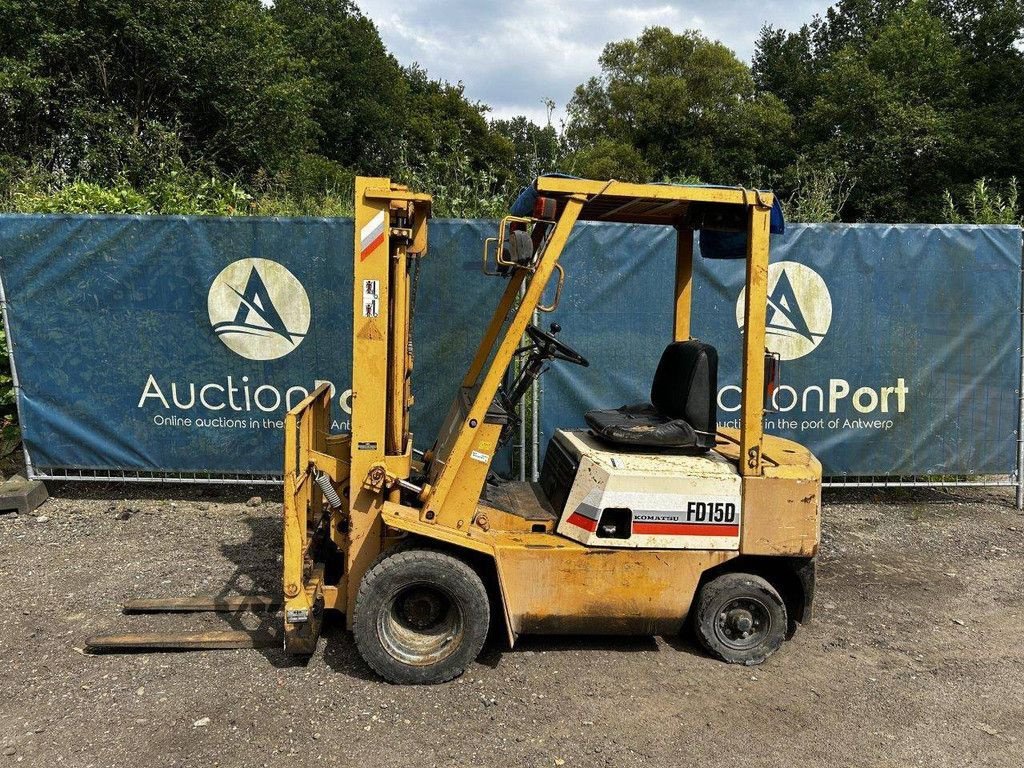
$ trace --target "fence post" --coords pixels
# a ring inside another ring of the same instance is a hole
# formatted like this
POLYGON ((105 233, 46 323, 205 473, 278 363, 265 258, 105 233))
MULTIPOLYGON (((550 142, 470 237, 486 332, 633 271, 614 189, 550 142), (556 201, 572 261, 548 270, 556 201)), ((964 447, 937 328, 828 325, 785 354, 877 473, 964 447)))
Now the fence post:
MULTIPOLYGON (((531 478, 532 482, 538 482, 540 474, 539 459, 539 429, 540 389, 539 378, 532 381, 531 394, 532 403, 531 414, 531 478)), ((532 321, 535 326, 539 323, 539 314, 535 310, 532 321)))
MULTIPOLYGON (((526 480, 527 476, 526 472, 527 450, 526 399, 524 397, 517 406, 519 422, 518 429, 518 443, 519 457, 518 478, 521 482, 526 480)), ((517 357, 515 364, 515 376, 517 379, 522 367, 521 358, 517 357)), ((526 288, 525 283, 520 287, 519 296, 519 302, 524 298, 526 288)))
MULTIPOLYGON (((1018 351, 1020 359, 1020 376, 1018 386, 1018 414, 1017 437, 1016 476, 1016 508, 1020 511, 1024 511, 1024 242, 1022 243, 1021 280, 1019 295, 1019 310, 1021 325, 1021 333, 1018 351)), ((1024 228, 1022 228, 1022 238, 1024 238, 1024 228)))

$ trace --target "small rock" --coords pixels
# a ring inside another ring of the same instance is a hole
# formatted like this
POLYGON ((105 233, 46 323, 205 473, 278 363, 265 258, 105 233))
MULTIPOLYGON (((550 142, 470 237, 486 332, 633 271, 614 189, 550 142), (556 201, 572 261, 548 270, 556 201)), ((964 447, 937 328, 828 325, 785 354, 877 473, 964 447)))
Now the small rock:
POLYGON ((957 619, 952 619, 953 623, 959 626, 965 626, 965 622, 963 620, 957 619))
POLYGON ((136 692, 137 697, 138 696, 142 696, 143 695, 145 691, 145 687, 143 686, 144 687, 139 687, 136 692))
POLYGON ((3 753, 6 756, 14 756, 17 750, 13 745, 9 745, 4 748, 3 753))
POLYGON ((561 758, 556 757, 555 759, 554 757, 554 764, 557 766, 562 766, 565 764, 565 760, 561 758))
POLYGON ((204 717, 193 722, 193 727, 195 728, 206 727, 211 723, 211 719, 208 717, 204 717))
POLYGON ((581 724, 584 726, 593 726, 595 722, 587 720, 583 720, 581 724))
POLYGON ((44 515, 42 515, 35 518, 35 519, 37 523, 45 523, 49 521, 49 517, 44 515))
POLYGON ((247 506, 251 507, 255 507, 259 506, 264 502, 260 496, 253 496, 246 502, 247 506))
POLYGON ((312 737, 314 740, 318 740, 321 738, 321 734, 319 733, 314 733, 312 737))

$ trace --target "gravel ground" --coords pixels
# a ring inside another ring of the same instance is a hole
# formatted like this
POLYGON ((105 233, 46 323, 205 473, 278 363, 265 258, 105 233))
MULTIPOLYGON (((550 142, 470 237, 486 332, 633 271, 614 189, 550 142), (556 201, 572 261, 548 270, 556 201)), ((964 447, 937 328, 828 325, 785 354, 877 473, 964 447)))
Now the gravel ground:
POLYGON ((81 650, 86 636, 107 631, 220 628, 223 620, 211 616, 123 617, 117 605, 129 597, 272 591, 278 586, 280 498, 272 492, 262 503, 249 502, 253 489, 68 484, 51 488, 52 498, 31 517, 0 516, 0 562, 10 606, 0 618, 0 766, 448 766, 1021 766, 1024 762, 1024 666, 1021 659, 1024 520, 1005 491, 882 493, 833 492, 827 495, 815 618, 761 668, 739 668, 712 661, 681 639, 527 638, 511 652, 495 641, 460 680, 439 687, 392 687, 373 678, 338 623, 327 626, 317 654, 304 666, 275 650, 87 656, 81 650))

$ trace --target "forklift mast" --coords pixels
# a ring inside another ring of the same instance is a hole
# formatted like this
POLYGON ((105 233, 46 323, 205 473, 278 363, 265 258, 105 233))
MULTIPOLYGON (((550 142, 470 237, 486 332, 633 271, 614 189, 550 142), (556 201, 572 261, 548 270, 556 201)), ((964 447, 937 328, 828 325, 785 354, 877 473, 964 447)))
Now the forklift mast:
POLYGON ((410 320, 412 277, 427 249, 427 225, 432 198, 384 178, 356 178, 352 350, 351 435, 330 435, 332 391, 324 384, 288 413, 285 423, 284 510, 284 553, 285 645, 290 652, 311 653, 319 633, 321 614, 325 608, 342 610, 350 623, 359 580, 347 576, 364 572, 381 551, 383 530, 381 512, 384 500, 396 501, 412 470, 412 437, 409 425, 413 360, 410 320))

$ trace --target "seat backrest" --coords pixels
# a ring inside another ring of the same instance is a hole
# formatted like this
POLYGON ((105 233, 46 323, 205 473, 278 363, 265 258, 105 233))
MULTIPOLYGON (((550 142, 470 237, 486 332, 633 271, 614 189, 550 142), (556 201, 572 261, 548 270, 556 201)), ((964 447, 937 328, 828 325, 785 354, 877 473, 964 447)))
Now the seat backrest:
POLYGON ((655 373, 651 393, 651 401, 658 412, 668 417, 685 419, 696 431, 714 435, 717 430, 717 352, 714 347, 696 340, 670 343, 663 353, 655 373))

